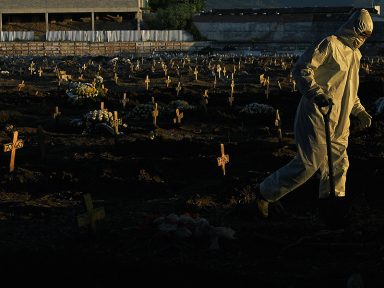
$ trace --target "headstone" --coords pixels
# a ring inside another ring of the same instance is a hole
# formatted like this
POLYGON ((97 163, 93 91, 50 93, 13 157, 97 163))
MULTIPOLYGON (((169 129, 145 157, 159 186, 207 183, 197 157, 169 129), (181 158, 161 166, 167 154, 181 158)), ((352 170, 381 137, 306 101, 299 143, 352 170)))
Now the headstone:
POLYGON ((145 81, 146 87, 146 89, 148 92, 150 80, 148 75, 147 74, 145 81))
POLYGON ((174 124, 178 125, 181 124, 181 121, 184 116, 182 111, 181 114, 178 108, 177 108, 175 112, 176 112, 176 115, 174 119, 173 120, 174 124))
POLYGON ((157 127, 157 118, 159 114, 158 105, 159 104, 155 103, 154 108, 153 112, 152 110, 153 123, 154 127, 157 127))
POLYGON ((167 79, 165 81, 167 89, 168 88, 170 83, 173 81, 170 79, 170 76, 167 76, 167 79))

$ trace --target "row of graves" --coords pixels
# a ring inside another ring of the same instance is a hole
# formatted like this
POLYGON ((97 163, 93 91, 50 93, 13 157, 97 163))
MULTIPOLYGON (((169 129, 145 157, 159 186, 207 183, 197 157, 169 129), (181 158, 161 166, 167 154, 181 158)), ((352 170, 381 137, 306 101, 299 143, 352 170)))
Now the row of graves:
MULTIPOLYGON (((171 239, 206 239, 204 249, 217 250, 228 241, 236 240, 236 217, 228 211, 243 203, 253 190, 240 188, 249 186, 294 157, 295 149, 292 129, 295 112, 300 98, 291 70, 296 58, 292 56, 241 56, 226 54, 199 55, 162 53, 144 57, 121 55, 117 57, 8 57, 0 60, 0 138, 3 148, 0 158, 2 188, 0 192, 1 197, 24 199, 12 203, 23 203, 23 212, 18 216, 10 212, 0 211, 0 219, 30 219, 47 217, 47 207, 61 207, 55 217, 69 226, 64 237, 69 237, 86 228, 93 232, 139 233, 138 228, 143 221, 152 229, 151 244, 155 250, 171 239)), ((362 82, 380 78, 382 58, 363 59, 361 72, 362 82)), ((361 98, 373 115, 383 113, 384 102, 377 91, 361 98)), ((321 226, 307 210, 305 216, 295 219, 303 225, 303 234, 308 225, 321 226)), ((44 237, 62 237, 61 230, 48 228, 44 237)), ((279 237, 277 231, 267 228, 268 236, 258 235, 264 239, 279 237)), ((129 242, 131 252, 143 243, 129 242)), ((280 241, 269 241, 270 248, 280 241)), ((372 137, 383 135, 372 133, 372 137)), ((36 242, 42 240, 36 235, 36 242)), ((297 236, 291 235, 292 242, 297 236)))

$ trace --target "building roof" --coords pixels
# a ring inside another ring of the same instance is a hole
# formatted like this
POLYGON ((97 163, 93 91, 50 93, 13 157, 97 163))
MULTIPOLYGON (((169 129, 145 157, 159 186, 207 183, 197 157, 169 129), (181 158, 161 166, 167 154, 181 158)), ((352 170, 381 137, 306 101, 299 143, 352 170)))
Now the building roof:
POLYGON ((43 13, 47 12, 52 13, 66 13, 89 12, 137 12, 140 8, 140 0, 1 0, 0 13, 43 13))

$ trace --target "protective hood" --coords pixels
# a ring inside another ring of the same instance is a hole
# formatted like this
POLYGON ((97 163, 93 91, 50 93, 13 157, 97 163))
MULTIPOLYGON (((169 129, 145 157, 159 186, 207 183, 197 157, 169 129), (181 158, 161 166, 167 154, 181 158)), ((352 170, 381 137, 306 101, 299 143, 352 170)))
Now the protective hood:
POLYGON ((350 17, 339 29, 336 33, 336 36, 346 45, 353 49, 357 49, 362 46, 367 38, 372 34, 373 28, 373 22, 371 17, 369 13, 366 9, 361 9, 354 12, 350 17))

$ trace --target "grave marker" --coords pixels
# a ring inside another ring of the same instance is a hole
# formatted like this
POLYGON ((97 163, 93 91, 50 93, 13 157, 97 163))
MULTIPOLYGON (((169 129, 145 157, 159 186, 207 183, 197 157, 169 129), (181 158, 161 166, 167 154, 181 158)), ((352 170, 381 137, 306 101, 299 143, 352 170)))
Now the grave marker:
POLYGON ((203 98, 205 102, 206 106, 208 103, 208 97, 209 99, 208 93, 208 89, 205 89, 204 91, 203 98))
POLYGON ((167 89, 168 88, 170 83, 173 81, 170 79, 170 76, 167 76, 167 79, 165 81, 167 89))
POLYGON ((22 148, 23 148, 23 141, 18 139, 18 131, 14 131, 13 134, 13 139, 12 143, 5 144, 3 145, 5 154, 7 152, 11 152, 10 167, 9 165, 10 169, 9 171, 12 172, 14 171, 14 167, 16 150, 22 148))
POLYGON ((220 144, 221 148, 221 157, 219 157, 217 158, 217 162, 219 167, 222 167, 224 177, 226 174, 226 164, 229 163, 229 156, 230 155, 226 154, 225 155, 224 144, 220 144))
POLYGON ((176 86, 177 96, 179 96, 179 94, 182 88, 181 86, 181 82, 179 80, 178 84, 177 88, 176 86))
POLYGON ((176 116, 173 120, 174 124, 178 124, 177 125, 181 124, 181 121, 184 115, 183 116, 183 112, 180 113, 179 109, 177 107, 176 112, 176 116))
POLYGON ((152 110, 153 123, 154 127, 157 127, 157 118, 159 114, 158 105, 156 102, 155 105, 153 112, 152 110))
POLYGON ((115 133, 116 137, 119 133, 119 123, 118 112, 116 111, 114 111, 113 120, 113 126, 115 133))
POLYGON ((24 80, 22 80, 22 82, 17 85, 18 89, 18 91, 20 91, 24 89, 26 85, 25 84, 24 80))
POLYGON ((199 73, 197 69, 197 66, 195 66, 195 68, 194 73, 196 82, 198 79, 198 75, 199 73))
POLYGON ((84 197, 84 202, 86 210, 85 214, 78 215, 77 217, 78 227, 82 227, 90 225, 92 231, 95 232, 96 230, 96 221, 102 220, 105 216, 105 211, 103 207, 95 208, 94 208, 92 199, 90 194, 86 194, 82 197, 84 197))
POLYGON ((123 93, 123 99, 121 101, 122 104, 124 109, 125 109, 126 105, 129 101, 130 100, 126 97, 126 93, 123 93))
POLYGON ((148 92, 150 80, 148 75, 146 75, 145 83, 146 85, 146 89, 148 92))
POLYGON ((282 142, 282 134, 281 123, 281 119, 279 114, 279 110, 277 109, 276 108, 275 124, 275 125, 277 129, 278 134, 279 142, 282 142))

